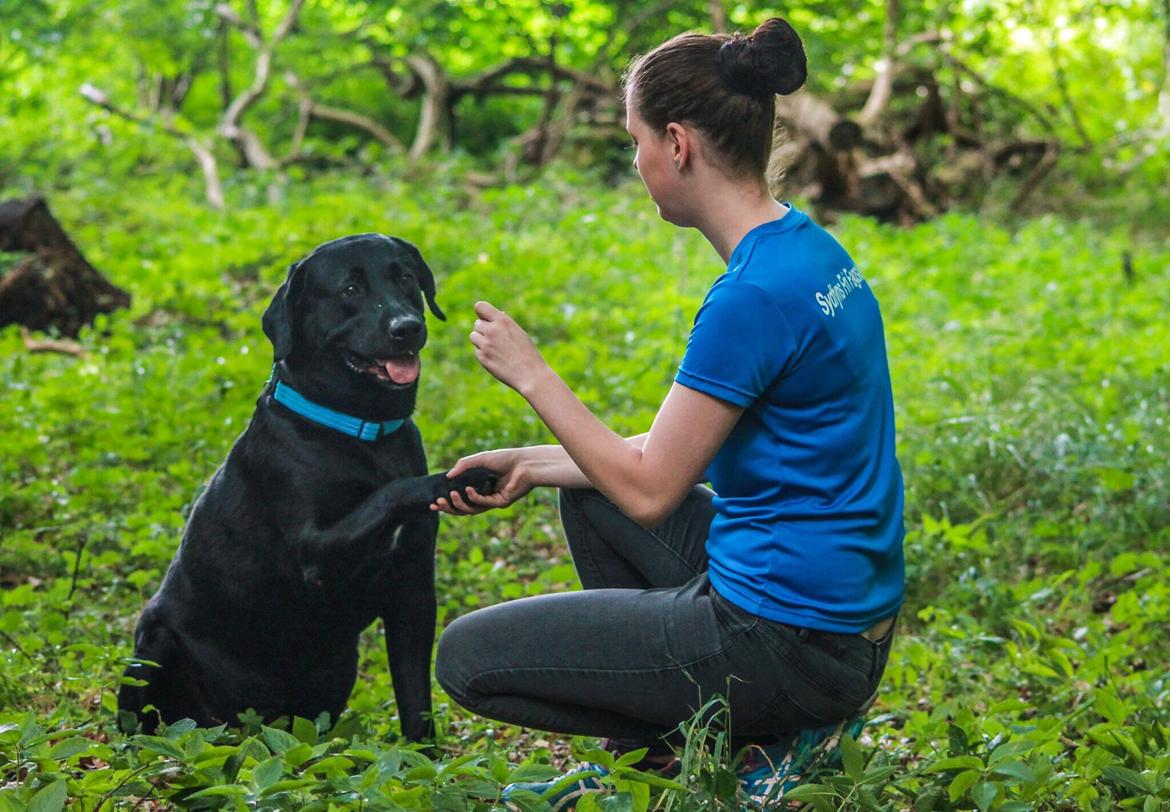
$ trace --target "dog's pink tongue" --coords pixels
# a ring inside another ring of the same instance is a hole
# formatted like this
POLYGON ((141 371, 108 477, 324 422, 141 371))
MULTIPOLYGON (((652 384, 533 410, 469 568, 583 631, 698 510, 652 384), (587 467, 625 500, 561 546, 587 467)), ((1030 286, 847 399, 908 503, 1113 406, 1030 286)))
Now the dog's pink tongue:
POLYGON ((396 384, 408 384, 413 382, 418 378, 420 370, 419 356, 417 354, 408 356, 388 359, 383 362, 386 373, 396 384))

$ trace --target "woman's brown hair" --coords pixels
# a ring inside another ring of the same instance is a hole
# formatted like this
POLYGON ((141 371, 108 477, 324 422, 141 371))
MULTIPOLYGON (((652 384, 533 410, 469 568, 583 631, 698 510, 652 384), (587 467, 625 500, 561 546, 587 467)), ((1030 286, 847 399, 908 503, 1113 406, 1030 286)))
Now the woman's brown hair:
POLYGON ((767 19, 749 36, 717 34, 709 35, 690 33, 674 37, 633 62, 624 78, 628 104, 654 132, 663 132, 669 122, 687 123, 701 130, 718 154, 713 157, 734 175, 764 175, 773 143, 775 94, 788 95, 803 85, 807 75, 807 61, 801 41, 794 29, 782 18, 767 19))

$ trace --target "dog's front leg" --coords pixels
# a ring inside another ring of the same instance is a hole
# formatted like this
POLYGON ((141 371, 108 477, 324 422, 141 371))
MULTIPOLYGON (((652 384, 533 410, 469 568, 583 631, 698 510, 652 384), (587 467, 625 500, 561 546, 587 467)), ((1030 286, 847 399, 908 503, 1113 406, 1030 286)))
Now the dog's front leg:
POLYGON ((405 525, 400 532, 392 555, 390 588, 382 609, 389 666, 402 732, 409 741, 434 740, 431 689, 431 657, 434 646, 436 626, 436 598, 434 582, 434 549, 438 516, 426 516, 405 525))
POLYGON ((476 487, 481 493, 489 493, 494 483, 495 473, 487 469, 475 468, 451 480, 443 474, 397 479, 383 485, 341 518, 323 526, 319 516, 331 514, 330 506, 313 504, 321 496, 314 494, 305 500, 311 511, 309 517, 287 517, 287 521, 298 522, 294 534, 299 560, 306 583, 317 587, 329 579, 329 572, 357 559, 372 544, 383 544, 391 529, 415 518, 428 516, 429 505, 452 490, 466 491, 466 487, 476 487))

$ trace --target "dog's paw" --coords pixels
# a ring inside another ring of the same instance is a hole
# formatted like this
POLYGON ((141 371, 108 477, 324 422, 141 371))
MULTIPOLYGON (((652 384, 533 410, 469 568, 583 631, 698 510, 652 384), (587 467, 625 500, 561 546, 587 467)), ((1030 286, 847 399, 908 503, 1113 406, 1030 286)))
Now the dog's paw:
POLYGON ((478 467, 469 469, 455 477, 447 480, 444 491, 441 496, 449 496, 450 491, 458 491, 462 496, 467 497, 467 488, 474 488, 480 495, 487 495, 495 492, 497 481, 497 473, 487 468, 478 467))

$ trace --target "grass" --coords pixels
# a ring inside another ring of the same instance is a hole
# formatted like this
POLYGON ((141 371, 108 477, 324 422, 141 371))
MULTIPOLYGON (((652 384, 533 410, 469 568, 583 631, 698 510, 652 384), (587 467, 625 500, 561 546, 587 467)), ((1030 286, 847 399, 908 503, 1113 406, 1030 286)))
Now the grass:
MULTIPOLYGON (((503 783, 548 776, 594 745, 499 725, 465 714, 435 688, 439 741, 428 755, 397 741, 392 692, 377 627, 363 634, 359 677, 345 717, 202 731, 180 723, 158 737, 124 736, 115 731, 113 697, 136 617, 174 551, 188 506, 247 421, 271 361, 258 318, 289 263, 326 238, 379 229, 417 242, 437 274, 447 324, 432 323, 417 415, 434 471, 475 450, 550 439, 522 402, 476 367, 466 344, 475 299, 493 300, 531 330, 547 358, 592 408, 619 432, 645 430, 674 372, 694 310, 720 263, 699 237, 662 224, 638 187, 608 188, 562 173, 537 186, 469 193, 446 177, 327 179, 288 187, 274 204, 241 188, 229 213, 208 212, 181 182, 94 186, 54 198, 52 207, 91 261, 134 294, 134 305, 83 334, 84 358, 26 353, 16 328, 0 332, 0 797, 0 809, 197 808, 491 809, 503 783)), ((1170 641, 1170 584, 1165 576, 1170 528, 1170 357, 1170 248, 1097 223, 1045 218, 1006 227, 951 213, 908 231, 847 217, 834 228, 879 296, 886 322, 907 496, 908 602, 874 717, 844 769, 814 776, 803 800, 815 809, 1165 809, 1170 803, 1165 652, 1170 641), (1120 271, 1124 250, 1135 252, 1132 283, 1120 271)), ((442 524, 439 546, 440 625, 480 605, 577 586, 549 493, 536 493, 512 509, 442 524)), ((732 806, 725 730, 693 722, 682 788, 660 785, 628 767, 603 808, 697 810, 732 806)))

